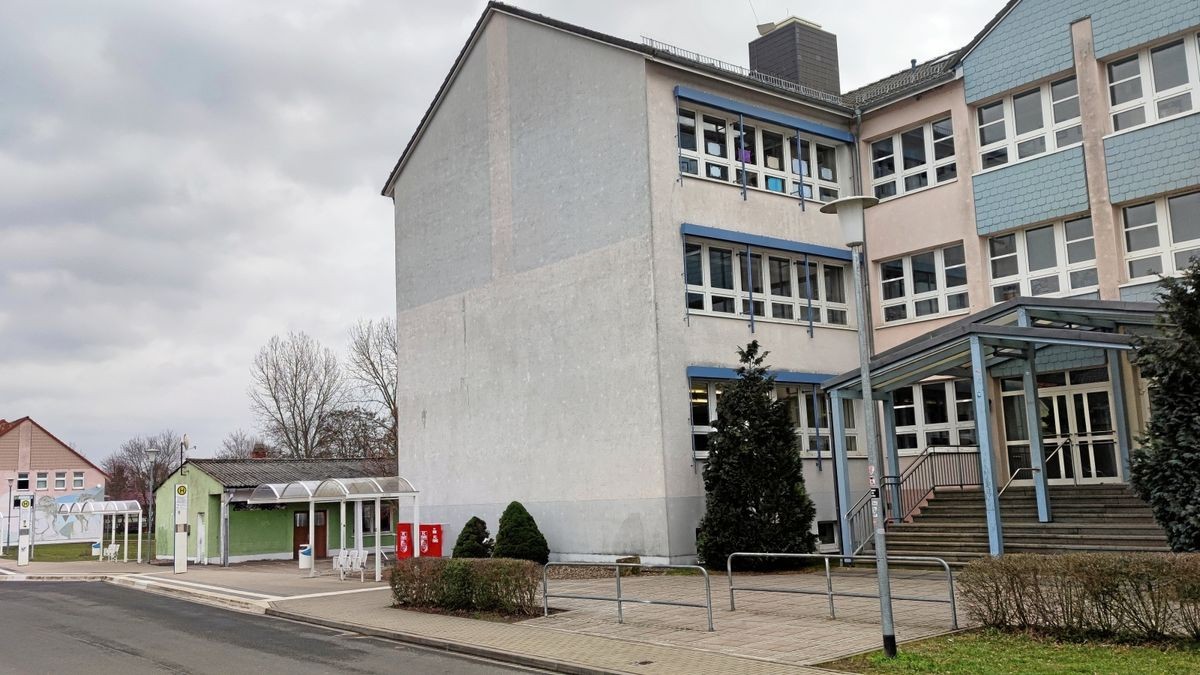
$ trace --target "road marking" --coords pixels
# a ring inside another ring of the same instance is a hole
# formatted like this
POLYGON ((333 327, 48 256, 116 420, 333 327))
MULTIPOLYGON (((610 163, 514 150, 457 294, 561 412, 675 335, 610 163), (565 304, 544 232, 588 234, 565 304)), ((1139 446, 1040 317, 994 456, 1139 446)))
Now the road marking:
POLYGON ((0 573, 2 573, 8 575, 16 575, 19 573, 2 568, 0 568, 0 573))
POLYGON ((281 599, 281 597, 236 589, 174 579, 164 579, 157 577, 148 577, 141 577, 144 581, 158 584, 166 586, 177 585, 188 587, 192 587, 226 593, 243 595, 268 600, 276 600, 281 599))
POLYGON ((282 601, 341 595, 377 591, 391 590, 386 586, 380 587, 365 588, 337 591, 325 592, 292 596, 280 596, 274 599, 282 601))

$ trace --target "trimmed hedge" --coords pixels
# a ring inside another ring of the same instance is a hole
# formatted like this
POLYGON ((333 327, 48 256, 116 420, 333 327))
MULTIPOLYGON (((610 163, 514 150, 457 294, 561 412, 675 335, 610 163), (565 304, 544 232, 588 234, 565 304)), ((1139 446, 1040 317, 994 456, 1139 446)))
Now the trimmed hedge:
POLYGON ((1115 636, 1149 640, 1184 634, 1200 640, 1200 554, 1108 553, 1081 553, 1058 555, 1012 554, 972 561, 958 576, 958 584, 971 618, 987 626, 1002 628, 1034 628, 1061 634, 1115 636))
POLYGON ((416 558, 397 561, 390 576, 394 607, 436 608, 457 611, 487 611, 510 615, 535 615, 538 609, 536 597, 541 575, 541 567, 529 561, 498 558, 492 559, 416 558))

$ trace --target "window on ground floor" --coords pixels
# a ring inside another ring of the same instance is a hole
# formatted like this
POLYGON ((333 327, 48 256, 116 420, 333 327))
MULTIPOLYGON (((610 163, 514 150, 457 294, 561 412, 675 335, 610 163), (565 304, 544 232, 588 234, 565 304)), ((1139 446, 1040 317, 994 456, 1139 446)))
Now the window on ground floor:
POLYGON ((29 472, 20 472, 17 474, 16 489, 22 491, 29 491, 29 472))
POLYGON ((74 489, 78 490, 85 488, 85 483, 84 472, 80 471, 75 471, 73 474, 72 484, 74 489))
MULTIPOLYGON (((392 504, 386 503, 381 503, 381 520, 380 529, 381 533, 391 533, 393 530, 392 504)), ((363 503, 363 523, 364 533, 374 533, 374 502, 367 501, 363 503)))
POLYGON ((67 472, 63 471, 59 471, 55 472, 54 481, 54 490, 66 490, 67 472))
POLYGON ((38 490, 48 490, 48 472, 36 472, 35 489, 38 490))

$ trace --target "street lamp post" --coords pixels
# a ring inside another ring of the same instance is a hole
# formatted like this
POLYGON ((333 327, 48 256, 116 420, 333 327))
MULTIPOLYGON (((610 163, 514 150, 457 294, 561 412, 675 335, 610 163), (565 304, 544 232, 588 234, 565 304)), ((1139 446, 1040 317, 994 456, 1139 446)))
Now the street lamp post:
POLYGON ((861 259, 865 237, 864 210, 878 204, 878 199, 867 196, 850 196, 830 202, 821 207, 821 213, 837 213, 845 241, 852 251, 853 276, 858 327, 857 333, 860 364, 860 375, 867 447, 870 465, 868 471, 870 483, 876 564, 879 593, 884 652, 887 657, 895 657, 897 653, 892 607, 886 545, 885 524, 880 489, 875 477, 878 471, 881 475, 883 464, 877 432, 876 409, 870 375, 867 313, 863 288, 863 273, 861 259))
POLYGON ((156 536, 157 530, 154 518, 155 492, 156 470, 156 461, 159 449, 153 447, 147 448, 146 453, 150 461, 149 470, 149 494, 148 505, 150 528, 152 538, 154 542, 154 546, 148 554, 147 558, 156 557, 157 545, 157 540, 156 536))
POLYGON ((3 541, 3 546, 0 546, 0 555, 4 552, 5 547, 11 545, 10 537, 11 527, 11 519, 13 496, 14 478, 7 478, 8 485, 7 506, 7 514, 5 522, 5 529, 3 541))

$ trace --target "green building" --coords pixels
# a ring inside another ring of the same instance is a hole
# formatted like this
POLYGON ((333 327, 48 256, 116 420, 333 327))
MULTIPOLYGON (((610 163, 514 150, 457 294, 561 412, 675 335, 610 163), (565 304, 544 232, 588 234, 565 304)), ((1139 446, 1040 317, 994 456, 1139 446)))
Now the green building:
MULTIPOLYGON (((253 560, 296 559, 300 545, 308 545, 310 506, 305 502, 258 505, 247 504, 250 495, 259 485, 385 476, 395 474, 394 460, 331 459, 306 460, 242 459, 190 459, 164 480, 155 493, 155 551, 158 558, 173 559, 174 503, 177 485, 186 485, 189 497, 187 519, 189 527, 187 557, 192 564, 223 564, 253 560)), ((337 503, 318 503, 314 509, 315 557, 319 559, 334 555, 339 550, 342 534, 341 509, 337 503)), ((347 546, 354 546, 354 533, 360 533, 362 548, 374 548, 374 508, 353 508, 346 514, 347 546)), ((397 503, 382 503, 380 546, 394 551, 397 503)))

